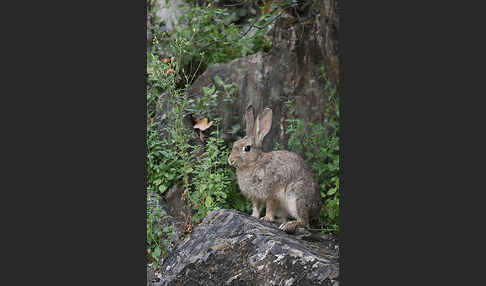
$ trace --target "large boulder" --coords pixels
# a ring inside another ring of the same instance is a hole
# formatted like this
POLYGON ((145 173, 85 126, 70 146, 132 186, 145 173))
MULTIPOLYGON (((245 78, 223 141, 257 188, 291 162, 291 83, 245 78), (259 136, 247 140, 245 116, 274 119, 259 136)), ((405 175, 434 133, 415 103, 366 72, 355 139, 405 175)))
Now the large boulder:
POLYGON ((204 96, 203 87, 217 86, 221 95, 225 92, 217 83, 215 78, 219 76, 225 84, 232 84, 236 91, 232 102, 221 99, 217 116, 223 118, 222 124, 223 132, 226 136, 235 139, 235 125, 239 131, 236 136, 243 136, 244 124, 243 114, 247 104, 252 104, 258 113, 266 107, 273 108, 273 123, 270 132, 264 139, 263 149, 268 152, 278 142, 285 146, 286 139, 282 132, 285 123, 285 119, 289 118, 289 111, 284 103, 293 99, 297 117, 307 122, 325 124, 326 120, 324 111, 328 102, 328 91, 325 87, 325 81, 322 77, 322 67, 326 72, 326 77, 334 85, 338 85, 339 69, 337 35, 338 20, 336 10, 336 2, 332 0, 316 1, 299 15, 284 12, 275 22, 271 32, 272 48, 268 53, 261 52, 226 63, 213 65, 197 78, 188 91, 189 96, 197 100, 204 96))
POLYGON ((290 235, 279 230, 277 225, 258 219, 236 211, 226 210, 218 210, 212 212, 194 229, 193 233, 170 252, 162 267, 162 275, 160 281, 155 282, 151 285, 287 285, 338 285, 339 271, 339 248, 335 238, 313 234, 290 235))

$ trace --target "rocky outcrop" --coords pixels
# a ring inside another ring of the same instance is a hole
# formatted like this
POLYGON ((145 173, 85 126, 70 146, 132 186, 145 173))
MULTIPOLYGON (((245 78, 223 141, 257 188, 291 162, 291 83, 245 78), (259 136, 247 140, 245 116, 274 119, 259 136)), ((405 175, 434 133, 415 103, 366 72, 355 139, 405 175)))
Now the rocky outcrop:
POLYGON ((152 282, 152 285, 294 285, 338 285, 339 271, 338 259, 339 255, 339 247, 334 238, 323 235, 313 235, 307 232, 294 235, 287 234, 279 230, 277 225, 235 211, 225 210, 212 211, 194 230, 193 233, 169 253, 162 266, 162 275, 160 280, 152 282))
POLYGON ((191 97, 197 100, 203 96, 203 87, 217 86, 220 90, 220 94, 224 94, 223 89, 216 84, 215 77, 219 77, 227 84, 233 84, 236 90, 233 102, 220 101, 218 117, 223 118, 222 127, 226 137, 235 137, 235 130, 240 130, 237 135, 241 136, 244 129, 243 111, 248 104, 252 104, 255 108, 257 113, 265 107, 270 107, 273 111, 273 120, 271 132, 265 137, 263 145, 264 151, 270 151, 278 141, 285 146, 286 140, 281 134, 282 125, 289 116, 285 103, 289 100, 293 100, 296 111, 296 116, 306 122, 325 124, 324 111, 326 107, 328 95, 322 75, 322 67, 326 72, 327 78, 334 84, 338 84, 339 72, 337 33, 338 21, 335 1, 326 0, 324 1, 314 1, 312 5, 299 15, 284 12, 275 22, 271 33, 272 43, 272 48, 270 52, 266 53, 261 52, 247 57, 234 60, 228 63, 212 65, 193 83, 188 92, 191 97))

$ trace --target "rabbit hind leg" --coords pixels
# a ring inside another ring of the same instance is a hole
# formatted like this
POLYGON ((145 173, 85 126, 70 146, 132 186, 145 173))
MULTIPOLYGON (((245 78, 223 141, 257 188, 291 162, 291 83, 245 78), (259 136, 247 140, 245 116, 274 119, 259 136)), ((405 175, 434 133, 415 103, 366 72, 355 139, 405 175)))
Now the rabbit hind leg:
POLYGON ((296 216, 296 220, 294 220, 281 224, 279 228, 281 230, 288 233, 294 233, 298 226, 299 227, 305 227, 309 225, 309 218, 308 209, 307 209, 305 204, 301 201, 297 201, 296 204, 296 208, 297 212, 296 216))

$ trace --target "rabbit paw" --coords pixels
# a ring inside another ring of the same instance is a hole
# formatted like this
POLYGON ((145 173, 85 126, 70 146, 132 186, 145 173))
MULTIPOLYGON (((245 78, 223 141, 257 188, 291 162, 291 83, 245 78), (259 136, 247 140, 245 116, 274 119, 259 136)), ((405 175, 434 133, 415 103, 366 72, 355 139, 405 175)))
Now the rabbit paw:
POLYGON ((296 221, 292 221, 280 225, 279 229, 287 233, 294 233, 296 229, 297 225, 297 223, 296 221))
POLYGON ((261 218, 261 219, 269 222, 273 222, 275 221, 274 217, 272 217, 267 215, 261 218))

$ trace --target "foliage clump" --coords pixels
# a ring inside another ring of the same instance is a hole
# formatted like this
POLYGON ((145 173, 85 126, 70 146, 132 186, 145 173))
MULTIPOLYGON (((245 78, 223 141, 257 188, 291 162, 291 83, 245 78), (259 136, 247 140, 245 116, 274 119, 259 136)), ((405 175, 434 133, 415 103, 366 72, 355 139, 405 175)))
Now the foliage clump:
MULTIPOLYGON (((271 47, 267 34, 270 28, 270 24, 276 19, 278 9, 272 10, 272 13, 258 13, 259 17, 246 17, 247 26, 241 27, 241 15, 232 9, 226 8, 218 8, 217 4, 221 1, 211 0, 200 6, 196 3, 180 7, 181 15, 178 19, 178 24, 173 31, 166 31, 158 24, 151 24, 154 39, 164 45, 155 45, 155 53, 164 56, 177 56, 181 67, 182 81, 187 84, 208 67, 215 63, 223 63, 238 58, 246 56, 271 47)), ((157 23, 157 16, 153 16, 153 22, 157 23)), ((158 7, 154 3, 151 7, 158 7)), ((247 2, 242 5, 251 5, 247 2)), ((238 7, 241 12, 242 6, 238 7)))

